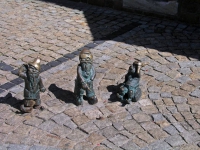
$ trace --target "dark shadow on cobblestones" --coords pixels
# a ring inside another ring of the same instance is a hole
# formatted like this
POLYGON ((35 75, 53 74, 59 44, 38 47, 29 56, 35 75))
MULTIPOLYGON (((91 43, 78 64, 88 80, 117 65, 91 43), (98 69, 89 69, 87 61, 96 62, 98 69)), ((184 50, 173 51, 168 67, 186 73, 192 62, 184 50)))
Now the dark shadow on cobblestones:
MULTIPOLYGON (((113 11, 109 9, 105 12, 104 8, 91 5, 80 2, 74 2, 67 0, 40 0, 40 1, 53 3, 58 5, 61 6, 65 6, 65 7, 74 9, 82 11, 86 19, 93 37, 93 41, 104 40, 110 40, 117 37, 118 36, 123 34, 136 27, 141 24, 132 21, 130 20, 128 21, 125 16, 119 12, 117 13, 119 14, 115 14, 116 12, 113 14, 110 12, 113 11)), ((76 13, 79 14, 79 12, 76 13)))
POLYGON ((118 92, 120 87, 122 84, 121 82, 120 84, 116 86, 117 85, 111 85, 107 86, 107 88, 108 92, 112 92, 112 94, 111 94, 109 99, 108 100, 112 103, 113 102, 117 102, 118 101, 122 103, 122 107, 123 107, 128 103, 122 102, 121 102, 119 98, 117 96, 117 92, 118 92))
POLYGON ((107 99, 111 102, 115 102, 120 100, 119 99, 117 96, 117 92, 120 86, 119 85, 115 86, 117 85, 111 85, 107 86, 107 88, 108 92, 112 92, 112 94, 111 94, 109 99, 107 99))
MULTIPOLYGON (((11 93, 9 93, 4 97, 0 97, 0 103, 5 104, 7 104, 14 108, 19 110, 20 113, 20 105, 24 102, 21 100, 19 100, 14 97, 13 97, 11 93)), ((17 111, 16 113, 18 113, 17 111)))
POLYGON ((75 101, 75 97, 73 92, 67 90, 63 90, 63 89, 58 87, 54 84, 51 84, 48 89, 50 90, 48 91, 50 91, 54 94, 56 98, 65 102, 66 103, 71 103, 75 104, 74 99, 75 101))
MULTIPOLYGON (((123 42, 127 44, 146 47, 146 48, 155 49, 161 52, 170 52, 179 55, 185 56, 191 60, 195 59, 196 60, 200 60, 200 56, 198 50, 200 46, 199 37, 200 27, 186 24, 176 21, 159 18, 155 18, 140 16, 136 14, 118 11, 104 8, 87 4, 80 2, 74 2, 66 0, 41 0, 39 1, 54 3, 54 4, 74 9, 78 10, 80 11, 74 12, 78 14, 82 11, 87 21, 89 27, 93 37, 93 41, 104 40, 113 40, 119 42, 123 42), (134 32, 131 31, 140 24, 141 18, 144 23, 141 27, 134 32), (126 37, 118 37, 129 31, 132 32, 126 37)), ((168 60, 172 62, 175 60, 168 60)), ((172 59, 171 57, 167 59, 172 59)))

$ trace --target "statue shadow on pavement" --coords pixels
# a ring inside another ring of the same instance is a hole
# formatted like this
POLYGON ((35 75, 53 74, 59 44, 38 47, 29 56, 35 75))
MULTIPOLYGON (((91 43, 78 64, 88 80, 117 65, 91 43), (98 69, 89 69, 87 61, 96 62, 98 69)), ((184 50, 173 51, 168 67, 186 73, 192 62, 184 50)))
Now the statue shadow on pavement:
POLYGON ((122 103, 122 107, 123 107, 128 103, 125 103, 121 102, 119 98, 117 96, 117 91, 118 93, 120 86, 123 84, 121 83, 117 85, 111 85, 107 86, 107 88, 108 92, 112 92, 112 94, 111 94, 109 99, 108 99, 110 103, 119 101, 120 102, 122 103))
POLYGON ((75 97, 74 93, 68 90, 63 90, 65 89, 60 88, 56 85, 55 84, 51 84, 48 89, 49 89, 49 91, 53 93, 57 99, 64 101, 66 103, 71 103, 75 104, 75 97))
POLYGON ((9 93, 4 97, 0 97, 0 103, 9 105, 14 108, 18 110, 19 110, 19 111, 14 112, 18 114, 20 113, 21 114, 22 113, 20 109, 20 107, 23 102, 23 100, 18 100, 17 98, 13 97, 11 93, 9 93))

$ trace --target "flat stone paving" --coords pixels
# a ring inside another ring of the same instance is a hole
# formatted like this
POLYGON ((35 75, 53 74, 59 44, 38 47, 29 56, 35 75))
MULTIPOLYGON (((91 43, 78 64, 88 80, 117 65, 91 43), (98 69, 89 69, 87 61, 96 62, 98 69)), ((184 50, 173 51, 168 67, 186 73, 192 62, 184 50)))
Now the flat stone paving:
POLYGON ((0 5, 0 97, 0 150, 66 150, 70 149, 81 150, 85 149, 90 150, 126 149, 157 150, 179 149, 192 150, 200 148, 200 50, 200 27, 189 25, 181 22, 129 13, 85 4, 68 1, 64 3, 52 3, 45 1, 1 0, 0 5), (42 59, 42 75, 47 92, 41 93, 42 105, 46 108, 42 111, 37 109, 27 114, 21 114, 18 107, 22 101, 24 83, 16 74, 20 65, 31 61, 38 56, 42 59), (89 105, 85 100, 82 106, 75 106, 73 91, 77 64, 79 63, 78 54, 83 47, 88 47, 94 55, 94 63, 97 73, 94 83, 94 88, 99 101, 96 105, 89 105), (128 68, 136 59, 148 64, 141 69, 141 88, 143 92, 141 99, 137 102, 123 106, 116 97, 117 84, 123 82, 128 68))

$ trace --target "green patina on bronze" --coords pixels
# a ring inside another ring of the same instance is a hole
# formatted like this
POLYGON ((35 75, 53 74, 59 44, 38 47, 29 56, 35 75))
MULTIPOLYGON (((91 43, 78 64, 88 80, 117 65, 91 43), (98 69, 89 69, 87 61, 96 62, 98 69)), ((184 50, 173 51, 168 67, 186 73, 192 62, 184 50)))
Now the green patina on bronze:
POLYGON ((120 101, 124 103, 128 103, 128 104, 132 101, 136 102, 137 101, 138 101, 141 96, 141 90, 139 86, 140 76, 140 70, 142 66, 142 63, 137 61, 135 61, 129 68, 128 72, 125 76, 125 80, 120 86, 120 88, 117 94, 117 96, 120 100, 120 101))
POLYGON ((40 96, 40 92, 45 92, 45 90, 46 90, 44 86, 40 74, 39 76, 40 66, 40 59, 38 58, 36 58, 32 63, 24 64, 20 67, 19 72, 19 76, 24 79, 25 83, 24 92, 24 102, 21 106, 21 111, 26 112, 31 112, 34 106, 35 107, 39 107, 41 104, 40 96))
POLYGON ((93 87, 93 81, 95 77, 96 74, 95 71, 92 61, 93 61, 93 56, 89 50, 87 49, 83 49, 85 50, 82 50, 79 56, 80 63, 77 67, 77 76, 75 82, 75 87, 74 92, 76 96, 76 105, 81 105, 83 101, 83 96, 85 91, 86 92, 86 96, 89 104, 94 104, 98 102, 98 101, 95 94, 93 87))

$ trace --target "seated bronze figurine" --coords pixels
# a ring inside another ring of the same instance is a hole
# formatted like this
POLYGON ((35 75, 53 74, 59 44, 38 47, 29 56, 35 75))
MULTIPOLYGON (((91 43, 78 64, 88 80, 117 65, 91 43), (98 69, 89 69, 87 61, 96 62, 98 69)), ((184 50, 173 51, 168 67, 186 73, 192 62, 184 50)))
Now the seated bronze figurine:
POLYGON ((142 63, 137 61, 135 61, 129 68, 128 72, 125 76, 125 80, 121 85, 119 90, 117 94, 117 96, 120 100, 120 101, 124 103, 128 103, 128 105, 131 101, 135 102, 138 101, 141 96, 141 90, 139 86, 140 76, 140 70, 142 66, 142 63))

